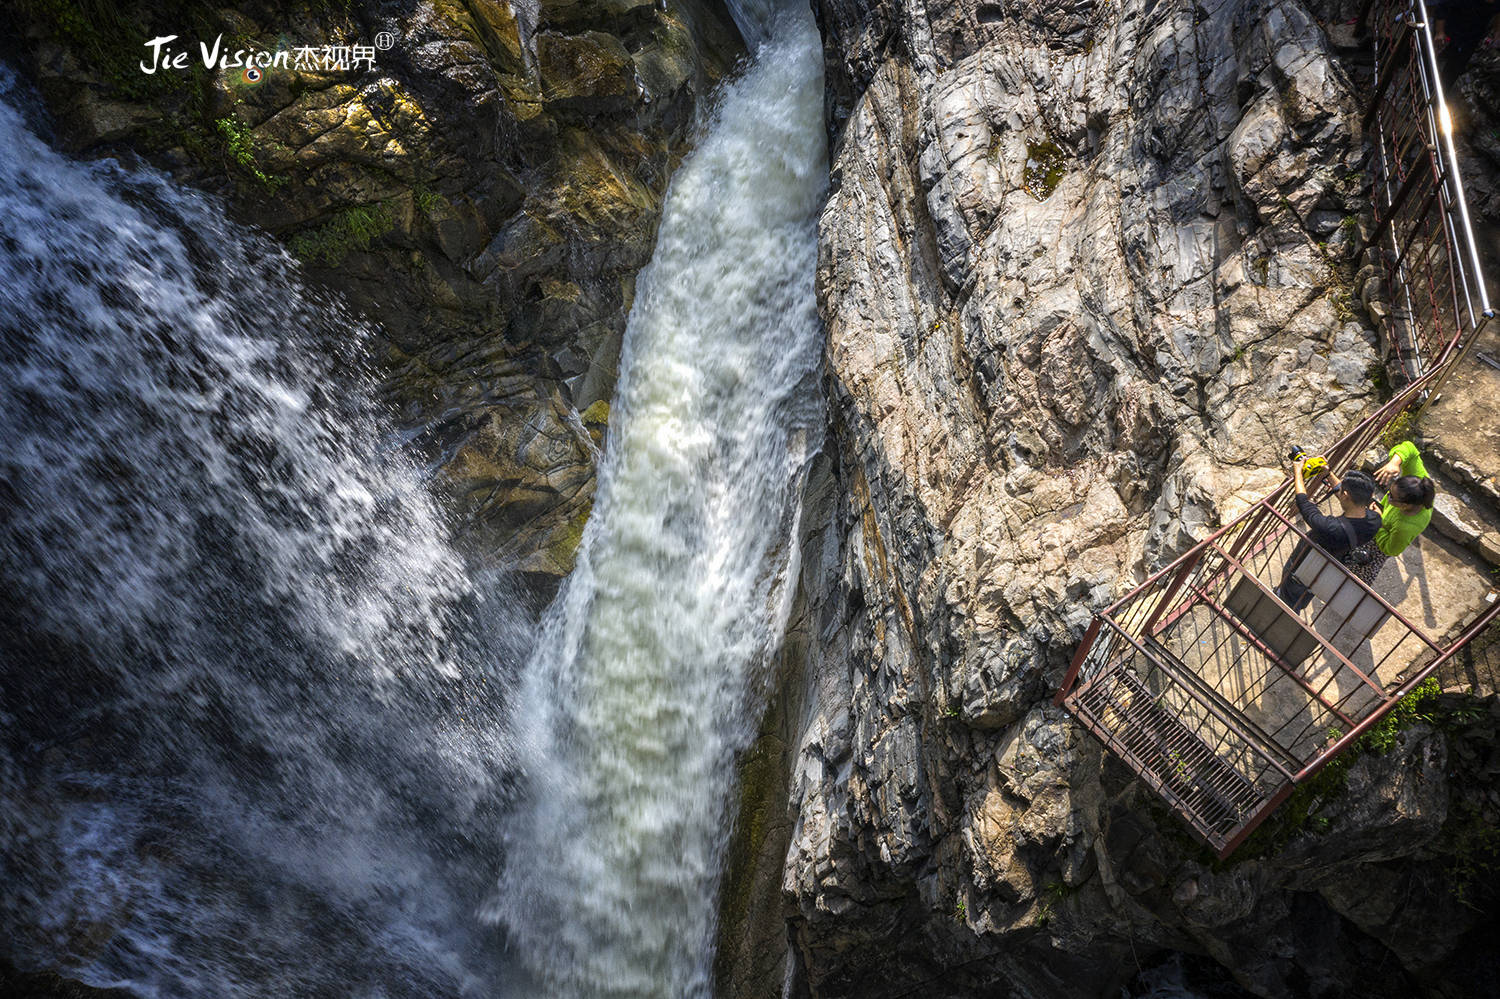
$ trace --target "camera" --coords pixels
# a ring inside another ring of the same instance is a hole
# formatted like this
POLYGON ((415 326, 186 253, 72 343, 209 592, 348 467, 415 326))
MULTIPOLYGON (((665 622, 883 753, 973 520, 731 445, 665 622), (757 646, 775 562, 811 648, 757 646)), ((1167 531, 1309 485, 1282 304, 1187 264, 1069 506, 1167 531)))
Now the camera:
POLYGON ((1289 455, 1289 461, 1294 464, 1298 461, 1305 459, 1304 468, 1304 474, 1310 477, 1327 469, 1327 459, 1321 456, 1309 454, 1309 449, 1301 446, 1293 446, 1289 455))

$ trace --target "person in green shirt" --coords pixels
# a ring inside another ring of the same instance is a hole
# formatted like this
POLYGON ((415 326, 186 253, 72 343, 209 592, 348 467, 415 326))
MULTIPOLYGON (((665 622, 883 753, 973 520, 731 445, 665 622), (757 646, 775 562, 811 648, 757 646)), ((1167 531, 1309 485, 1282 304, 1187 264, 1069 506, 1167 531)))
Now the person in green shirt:
POLYGON ((1380 503, 1370 503, 1370 509, 1380 515, 1380 525, 1373 537, 1341 559, 1356 577, 1373 587, 1377 576, 1388 559, 1403 552, 1431 521, 1436 488, 1425 469, 1415 445, 1409 441, 1404 441, 1389 450, 1388 461, 1374 472, 1374 480, 1388 490, 1380 503))
POLYGON ((1375 537, 1376 547, 1387 556, 1398 556, 1431 523, 1436 486, 1428 475, 1415 445, 1410 441, 1404 441, 1390 449, 1388 462, 1374 472, 1376 481, 1387 488, 1388 492, 1380 505, 1381 525, 1375 537))

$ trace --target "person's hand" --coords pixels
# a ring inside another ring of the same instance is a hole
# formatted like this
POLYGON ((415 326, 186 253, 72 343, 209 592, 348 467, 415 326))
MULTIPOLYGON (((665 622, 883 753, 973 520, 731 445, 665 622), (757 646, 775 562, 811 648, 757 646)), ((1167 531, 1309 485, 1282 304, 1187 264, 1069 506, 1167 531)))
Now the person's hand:
POLYGON ((1302 475, 1307 458, 1304 456, 1302 457, 1298 457, 1293 463, 1293 469, 1295 473, 1302 475))
POLYGON ((1373 476, 1380 485, 1387 486, 1399 476, 1401 471, 1401 461, 1399 457, 1392 457, 1387 463, 1383 465, 1374 472, 1373 476))
POLYGON ((1383 508, 1378 501, 1372 500, 1369 505, 1369 510, 1377 514, 1383 514, 1383 508))

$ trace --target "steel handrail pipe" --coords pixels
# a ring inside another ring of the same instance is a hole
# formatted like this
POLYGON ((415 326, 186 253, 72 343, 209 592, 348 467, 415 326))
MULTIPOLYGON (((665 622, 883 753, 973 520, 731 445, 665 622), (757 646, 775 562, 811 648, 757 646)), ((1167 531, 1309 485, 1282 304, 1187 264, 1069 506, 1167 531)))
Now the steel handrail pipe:
POLYGON ((1479 315, 1475 314, 1467 279, 1464 283, 1471 327, 1478 324, 1479 316, 1489 317, 1493 315, 1484 284, 1478 249, 1467 205, 1453 137, 1453 124, 1436 59, 1436 49, 1431 32, 1431 24, 1425 0, 1414 0, 1416 9, 1420 11, 1421 49, 1425 57, 1424 70, 1431 73, 1431 87, 1426 89, 1428 98, 1436 102, 1438 120, 1436 124, 1441 146, 1446 152, 1448 181, 1452 183, 1453 193, 1452 202, 1457 208, 1463 231, 1464 243, 1474 267, 1473 275, 1480 306, 1479 315))

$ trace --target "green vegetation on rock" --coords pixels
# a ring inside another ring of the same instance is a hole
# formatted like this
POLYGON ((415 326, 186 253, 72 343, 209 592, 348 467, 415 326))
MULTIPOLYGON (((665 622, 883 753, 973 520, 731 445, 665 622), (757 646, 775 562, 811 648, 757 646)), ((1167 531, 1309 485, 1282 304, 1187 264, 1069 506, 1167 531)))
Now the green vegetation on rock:
POLYGON ((96 78, 109 98, 148 102, 195 88, 205 75, 200 62, 193 59, 186 72, 142 73, 139 66, 144 54, 143 42, 153 36, 154 24, 171 23, 176 33, 210 38, 217 29, 211 13, 204 6, 169 2, 147 8, 145 16, 135 8, 98 0, 20 0, 17 6, 26 19, 39 26, 47 37, 77 54, 85 72, 96 78))
POLYGON ((1381 446, 1388 450, 1402 441, 1413 437, 1416 424, 1414 410, 1408 409, 1398 415, 1390 422, 1382 433, 1380 438, 1381 446))
POLYGON ((216 130, 223 140, 226 153, 240 168, 253 177, 269 190, 275 190, 285 183, 285 178, 268 174, 261 169, 256 158, 252 134, 249 128, 235 118, 226 117, 218 119, 215 123, 216 130))
POLYGON ((1447 855, 1449 859, 1446 873, 1452 894, 1461 903, 1475 908, 1469 896, 1473 885, 1482 880, 1492 880, 1500 867, 1500 832, 1472 802, 1463 801, 1458 803, 1450 815, 1444 836, 1447 855))
POLYGON ((610 405, 608 401, 602 399, 596 401, 587 407, 580 415, 580 419, 596 447, 602 448, 607 430, 610 413, 610 405))
MULTIPOLYGON (((1437 709, 1441 688, 1436 677, 1429 677, 1404 697, 1375 725, 1350 747, 1327 764, 1314 776, 1298 785, 1282 806, 1225 862, 1230 865, 1276 853, 1302 831, 1323 832, 1330 821, 1320 814, 1323 806, 1340 795, 1346 787, 1350 768, 1364 753, 1385 754, 1394 748, 1401 733, 1420 723, 1441 724, 1442 719, 1437 709)), ((1327 732, 1330 744, 1344 734, 1335 727, 1327 732)))
POLYGON ((580 415, 581 420, 585 426, 603 425, 608 423, 610 412, 610 405, 608 401, 602 399, 596 401, 586 408, 580 415))
POLYGON ((47 25, 55 35, 60 35, 87 53, 97 57, 106 55, 112 47, 111 36, 124 26, 117 5, 101 0, 24 0, 21 6, 28 15, 47 25))
POLYGON ((553 532, 547 543, 546 554, 564 573, 570 571, 581 543, 582 535, 592 511, 592 499, 579 505, 570 519, 553 532))
POLYGON ((1023 183, 1026 191, 1039 201, 1044 201, 1050 196, 1060 182, 1065 170, 1066 155, 1057 144, 1049 140, 1030 144, 1027 148, 1027 159, 1023 183))
POLYGON ((194 57, 182 71, 142 72, 140 65, 146 53, 143 42, 159 33, 153 29, 167 23, 182 37, 213 38, 225 29, 214 8, 168 0, 148 7, 107 3, 102 0, 20 0, 17 11, 38 33, 70 54, 78 67, 64 75, 76 88, 69 105, 73 129, 85 144, 100 136, 90 134, 100 121, 130 121, 129 140, 150 155, 178 149, 189 160, 212 171, 226 160, 239 165, 263 187, 274 189, 282 182, 259 168, 245 128, 231 119, 214 120, 208 109, 214 74, 194 57))
POLYGON ((369 250, 374 240, 395 228, 395 217, 385 204, 351 206, 336 213, 327 222, 298 234, 289 241, 289 247, 294 254, 306 262, 333 266, 340 262, 349 252, 369 250))
POLYGON ((447 206, 447 201, 439 194, 422 184, 416 184, 412 191, 414 204, 422 214, 430 217, 439 213, 447 206))

